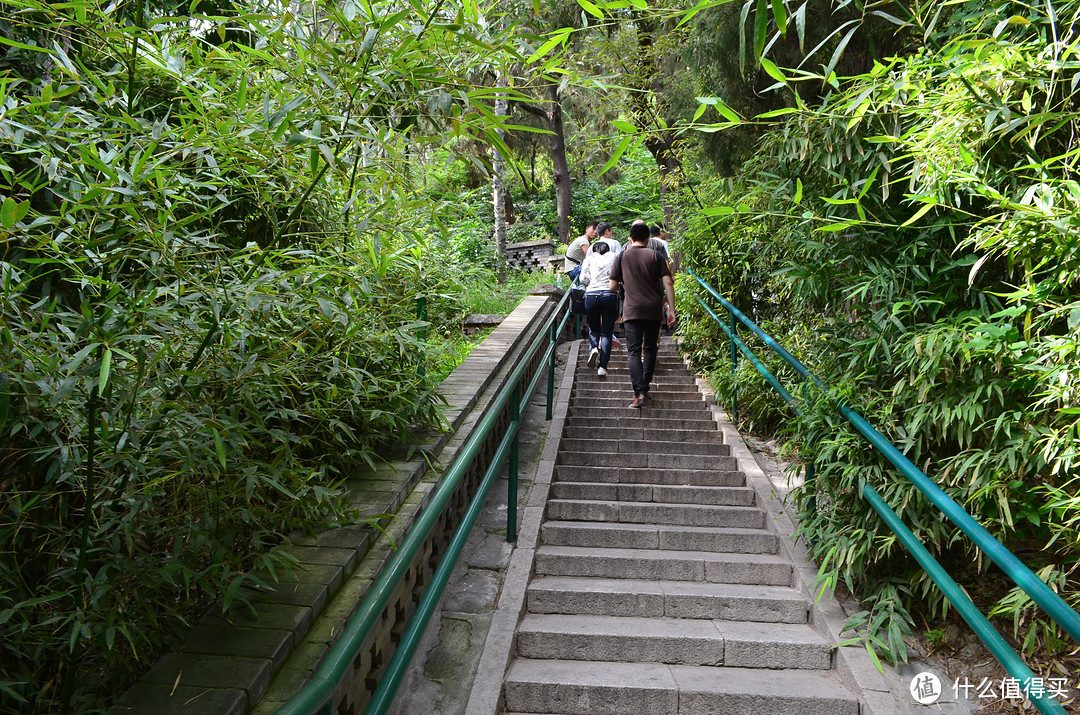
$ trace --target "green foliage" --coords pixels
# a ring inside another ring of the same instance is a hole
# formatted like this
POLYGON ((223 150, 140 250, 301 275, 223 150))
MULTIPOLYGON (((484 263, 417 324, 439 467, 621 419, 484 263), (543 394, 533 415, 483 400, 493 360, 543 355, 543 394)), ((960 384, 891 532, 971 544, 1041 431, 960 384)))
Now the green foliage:
MULTIPOLYGON (((1080 265, 1074 240, 1080 195, 1070 157, 1075 149, 1078 5, 1068 1, 1030 7, 1008 2, 955 4, 941 13, 916 11, 907 28, 927 38, 933 50, 875 64, 867 73, 839 81, 819 106, 797 112, 766 136, 734 182, 708 181, 697 192, 705 207, 679 242, 689 264, 834 389, 829 397, 787 381, 804 414, 792 432, 792 448, 817 467, 815 511, 802 491, 803 530, 827 584, 843 577, 868 607, 863 638, 889 657, 902 658, 909 604, 936 614, 948 611, 942 597, 858 495, 861 483, 871 484, 945 566, 970 585, 987 577, 988 561, 834 411, 834 398, 850 403, 992 533, 1077 604, 1075 565, 1080 537, 1075 475, 1080 444, 1077 403, 1080 265)), ((1027 652, 1056 657, 1066 649, 1062 634, 1019 592, 996 589, 972 595, 1009 622, 1027 652)), ((771 425, 777 404, 764 383, 739 374, 740 411, 754 424, 771 425)), ((715 333, 687 290, 682 299, 688 332, 706 337, 715 333)), ((722 366, 724 349, 701 348, 695 358, 704 366, 722 366)))
POLYGON ((317 20, 236 7, 219 15, 161 6, 56 6, 21 0, 5 4, 0 22, 5 52, 0 65, 0 389, 0 709, 99 710, 213 601, 244 601, 248 588, 294 566, 276 547, 293 531, 358 519, 339 499, 341 480, 406 438, 408 429, 441 425, 440 401, 423 369, 428 353, 416 301, 424 296, 432 323, 461 310, 458 276, 443 273, 438 244, 429 234, 447 205, 418 196, 409 174, 409 152, 438 140, 443 129, 459 139, 493 140, 485 88, 472 88, 465 76, 496 55, 515 53, 483 28, 473 4, 440 3, 440 11, 368 3, 321 10, 317 20))

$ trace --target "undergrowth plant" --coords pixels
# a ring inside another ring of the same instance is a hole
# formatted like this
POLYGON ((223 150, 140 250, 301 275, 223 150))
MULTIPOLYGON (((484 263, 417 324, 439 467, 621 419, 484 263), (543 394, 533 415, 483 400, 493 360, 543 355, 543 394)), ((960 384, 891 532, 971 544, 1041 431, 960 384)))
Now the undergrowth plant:
MULTIPOLYGON (((709 180, 695 192, 703 204, 679 244, 691 266, 784 345, 831 387, 828 395, 787 382, 804 415, 789 428, 789 450, 816 466, 817 480, 798 492, 802 527, 826 586, 843 581, 867 607, 851 624, 878 653, 904 660, 915 609, 942 618, 949 604, 859 495, 862 483, 871 484, 929 549, 1018 642, 1025 653, 1062 672, 1073 644, 948 521, 838 415, 833 402, 842 399, 859 411, 941 487, 1074 606, 1080 605, 1076 568, 1080 537, 1076 467, 1080 447, 1077 350, 1080 339, 1080 262, 1076 239, 1080 189, 1075 172, 1080 7, 1076 2, 909 4, 911 14, 896 19, 927 48, 880 60, 864 75, 843 78, 769 67, 781 91, 799 82, 823 82, 831 88, 819 106, 792 106, 789 119, 769 132, 734 181, 709 180)), ((726 345, 691 298, 696 289, 687 281, 683 300, 688 334, 706 337, 694 356, 699 365, 725 371, 726 345)), ((761 379, 747 379, 743 367, 737 376, 741 411, 751 425, 773 426, 780 403, 761 379)))

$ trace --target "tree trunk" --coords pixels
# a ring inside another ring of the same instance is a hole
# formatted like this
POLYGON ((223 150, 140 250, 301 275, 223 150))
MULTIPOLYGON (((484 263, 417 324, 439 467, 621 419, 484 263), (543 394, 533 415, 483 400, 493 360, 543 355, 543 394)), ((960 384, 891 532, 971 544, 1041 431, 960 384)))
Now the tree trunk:
POLYGON ((559 241, 566 244, 571 238, 571 225, 570 220, 572 205, 571 178, 566 154, 565 133, 561 103, 557 85, 551 84, 548 90, 550 103, 549 114, 549 128, 552 133, 548 138, 553 166, 553 177, 556 193, 559 233, 559 241))
POLYGON ((546 87, 549 103, 546 109, 523 102, 517 102, 518 107, 545 120, 551 133, 549 137, 549 149, 553 166, 553 179, 555 187, 558 218, 558 241, 567 243, 571 237, 572 185, 566 152, 565 131, 560 97, 557 85, 553 84, 546 87))
POLYGON ((669 229, 673 228, 677 215, 678 191, 682 181, 680 165, 677 154, 681 139, 661 120, 667 108, 663 93, 664 76, 659 70, 654 41, 655 26, 651 20, 639 18, 637 24, 638 53, 629 84, 639 91, 633 94, 632 106, 635 123, 639 131, 647 133, 648 137, 644 143, 656 162, 660 175, 660 199, 665 222, 669 229))
POLYGON ((662 132, 653 139, 645 141, 646 147, 652 155, 658 167, 660 178, 660 201, 665 224, 670 230, 674 227, 678 212, 678 196, 681 183, 680 166, 676 155, 677 139, 669 132, 662 132))
MULTIPOLYGON (((503 181, 504 167, 504 158, 498 149, 493 147, 492 176, 493 199, 494 240, 497 268, 496 272, 499 283, 505 282, 507 275, 507 254, 505 196, 505 186, 503 181)), ((494 112, 497 117, 504 117, 507 113, 507 103, 506 94, 500 91, 496 95, 494 112)), ((502 89, 508 86, 507 73, 500 69, 496 83, 497 88, 502 89)), ((501 139, 505 140, 505 132, 500 129, 496 131, 501 139)))

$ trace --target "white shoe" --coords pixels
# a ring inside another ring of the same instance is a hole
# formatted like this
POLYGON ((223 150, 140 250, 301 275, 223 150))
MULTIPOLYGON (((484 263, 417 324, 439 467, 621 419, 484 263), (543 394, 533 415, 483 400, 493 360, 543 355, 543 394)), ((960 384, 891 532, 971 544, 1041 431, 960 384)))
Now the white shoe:
POLYGON ((599 354, 599 348, 593 348, 589 356, 587 364, 591 368, 596 366, 598 360, 599 354))
POLYGON ((608 374, 608 370, 607 372, 606 368, 601 367, 597 369, 597 374, 601 377, 606 377, 608 374))

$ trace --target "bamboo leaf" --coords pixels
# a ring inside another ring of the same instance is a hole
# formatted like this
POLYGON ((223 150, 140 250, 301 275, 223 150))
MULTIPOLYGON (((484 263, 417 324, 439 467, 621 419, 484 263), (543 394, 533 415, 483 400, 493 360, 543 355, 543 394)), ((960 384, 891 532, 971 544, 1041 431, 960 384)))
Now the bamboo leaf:
POLYGON ((768 20, 767 9, 767 4, 768 0, 758 0, 755 11, 754 47, 755 55, 755 59, 760 62, 763 56, 763 52, 767 38, 767 24, 768 20))
POLYGON ((615 166, 619 159, 635 140, 635 136, 626 136, 620 141, 612 155, 600 171, 600 175, 602 175, 615 166))
POLYGON ((603 12, 594 4, 588 0, 578 0, 578 3, 586 12, 595 17, 602 20, 604 16, 603 12))
POLYGON ((917 221, 938 204, 931 202, 925 204, 909 218, 901 224, 901 227, 905 227, 911 225, 917 221))
POLYGON ((784 4, 784 0, 772 0, 772 5, 773 15, 779 31, 781 35, 786 36, 787 22, 787 12, 784 4))
POLYGON ((224 444, 220 432, 216 428, 213 432, 215 449, 220 466, 225 469, 227 465, 224 444))
POLYGON ((773 78, 782 83, 786 84, 788 80, 787 78, 773 62, 766 58, 762 57, 760 63, 763 69, 773 78))
POLYGON ((109 380, 110 376, 112 357, 112 350, 107 348, 103 355, 99 372, 98 385, 98 394, 103 395, 109 380))
POLYGON ((12 229, 16 222, 16 218, 18 203, 11 197, 6 197, 0 207, 0 224, 6 229, 12 229))

